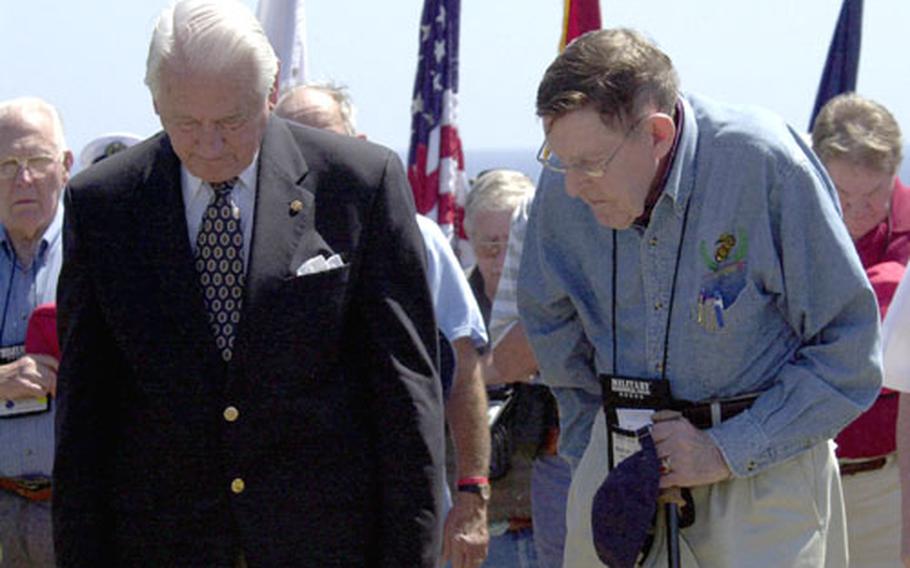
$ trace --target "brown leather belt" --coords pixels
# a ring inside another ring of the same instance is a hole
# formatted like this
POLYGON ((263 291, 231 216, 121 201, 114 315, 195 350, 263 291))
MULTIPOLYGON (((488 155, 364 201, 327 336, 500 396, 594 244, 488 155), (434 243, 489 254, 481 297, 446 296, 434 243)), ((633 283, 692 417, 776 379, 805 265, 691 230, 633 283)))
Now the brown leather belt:
POLYGON ((710 402, 689 404, 683 403, 677 408, 689 422, 699 429, 708 429, 732 418, 752 406, 758 395, 747 395, 744 396, 710 402))
POLYGON ((882 469, 887 464, 887 457, 881 457, 863 461, 853 462, 843 462, 839 464, 841 476, 851 475, 882 469))
POLYGON ((50 501, 52 492, 50 479, 43 477, 22 477, 12 478, 0 477, 0 490, 4 490, 18 495, 32 501, 50 501))
POLYGON ((508 532, 517 532, 523 530, 532 528, 532 519, 525 517, 513 517, 508 520, 509 523, 508 532))

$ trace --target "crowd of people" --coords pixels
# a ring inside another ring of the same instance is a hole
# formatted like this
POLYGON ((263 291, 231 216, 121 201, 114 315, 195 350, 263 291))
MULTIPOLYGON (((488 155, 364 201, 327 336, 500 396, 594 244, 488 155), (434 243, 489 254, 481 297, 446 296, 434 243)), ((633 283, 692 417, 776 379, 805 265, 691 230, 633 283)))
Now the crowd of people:
POLYGON ((766 110, 726 104, 683 91, 670 57, 637 31, 612 28, 582 35, 551 63, 539 84, 536 109, 544 130, 539 181, 507 168, 484 171, 472 180, 463 222, 476 263, 465 271, 440 227, 417 212, 398 156, 357 131, 351 97, 335 84, 312 84, 277 92, 278 60, 253 13, 235 0, 180 0, 161 13, 151 39, 145 75, 163 131, 147 139, 121 133, 100 137, 81 152, 78 176, 55 107, 33 96, 0 102, 0 411, 0 566, 359 566, 471 568, 641 566, 910 566, 910 438, 905 394, 882 388, 881 326, 910 258, 910 191, 896 176, 903 157, 900 128, 887 108, 858 94, 837 95, 818 114, 809 139, 766 110))

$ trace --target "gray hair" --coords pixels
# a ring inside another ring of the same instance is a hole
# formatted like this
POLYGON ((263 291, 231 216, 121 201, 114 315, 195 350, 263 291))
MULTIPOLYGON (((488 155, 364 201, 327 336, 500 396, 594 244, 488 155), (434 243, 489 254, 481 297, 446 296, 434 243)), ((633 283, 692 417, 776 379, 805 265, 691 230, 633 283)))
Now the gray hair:
POLYGON ((278 102, 274 111, 278 116, 313 126, 309 122, 298 115, 295 103, 300 94, 307 91, 316 91, 326 94, 336 103, 341 125, 347 135, 353 136, 357 134, 355 117, 356 109, 349 94, 346 86, 332 82, 315 82, 297 86, 284 93, 278 102))
POLYGON ((16 120, 24 121, 30 119, 34 122, 38 122, 35 118, 40 117, 49 121, 52 128, 52 141, 60 152, 68 149, 65 141, 62 122, 59 113, 55 107, 42 99, 35 97, 22 97, 0 102, 0 137, 5 126, 16 120))
POLYGON ((892 175, 896 173, 902 161, 902 141, 900 128, 894 117, 883 105, 854 93, 847 93, 832 98, 820 111, 813 125, 812 134, 812 148, 825 164, 832 160, 843 160, 849 163, 892 175))
POLYGON ((531 179, 523 173, 514 170, 504 169, 493 169, 482 172, 476 179, 466 199, 464 225, 465 230, 470 237, 473 232, 474 219, 480 212, 512 211, 534 192, 535 186, 531 179))
POLYGON ((264 98, 269 95, 278 71, 278 60, 270 43, 258 20, 245 5, 236 0, 180 0, 160 13, 150 44, 147 62, 145 82, 151 92, 153 99, 157 100, 160 93, 162 70, 175 68, 192 72, 218 73, 233 70, 240 62, 255 65, 257 79, 254 87, 257 95, 264 98))
POLYGON ((645 36, 631 29, 618 28, 588 32, 575 39, 549 66, 538 88, 536 106, 538 116, 556 118, 592 103, 608 125, 615 122, 631 124, 647 105, 654 105, 660 113, 672 114, 677 98, 679 80, 670 58, 645 36))

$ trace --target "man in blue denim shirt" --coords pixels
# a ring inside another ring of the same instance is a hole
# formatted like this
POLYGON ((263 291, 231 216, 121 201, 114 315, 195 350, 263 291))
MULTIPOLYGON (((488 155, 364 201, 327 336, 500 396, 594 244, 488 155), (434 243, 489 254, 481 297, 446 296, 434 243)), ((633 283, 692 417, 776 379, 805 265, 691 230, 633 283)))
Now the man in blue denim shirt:
MULTIPOLYGON (((623 29, 592 32, 575 41, 548 69, 539 88, 537 104, 547 139, 539 157, 546 167, 529 222, 519 281, 519 308, 543 375, 559 401, 562 431, 561 449, 574 468, 567 515, 566 567, 600 566, 591 538, 591 501, 607 470, 607 435, 599 375, 668 380, 673 401, 688 401, 691 415, 653 425, 653 435, 662 464, 661 486, 690 488, 695 510, 695 523, 681 531, 684 566, 736 566, 847 565, 841 487, 829 439, 873 402, 881 382, 876 301, 841 220, 830 181, 798 135, 772 114, 680 94, 671 59, 638 33, 623 29), (745 406, 725 399, 750 395, 745 406)), ((661 521, 657 533, 644 565, 665 564, 661 521)))

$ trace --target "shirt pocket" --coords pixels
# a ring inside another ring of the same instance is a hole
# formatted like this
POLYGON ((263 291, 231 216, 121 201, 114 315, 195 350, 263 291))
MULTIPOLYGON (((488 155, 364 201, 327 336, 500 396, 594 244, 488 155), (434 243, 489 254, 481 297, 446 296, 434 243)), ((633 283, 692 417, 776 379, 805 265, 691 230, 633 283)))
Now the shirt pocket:
POLYGON ((736 333, 743 323, 748 322, 750 317, 763 308, 767 300, 758 288, 756 283, 750 279, 744 263, 738 267, 734 266, 720 273, 711 273, 702 278, 692 316, 701 330, 711 335, 722 335, 736 333))
POLYGON ((275 289, 271 306, 274 318, 283 324, 283 329, 295 331, 292 337, 315 337, 329 335, 341 328, 343 306, 350 273, 350 265, 346 264, 339 267, 306 275, 287 278, 275 289))
POLYGON ((268 300, 256 315, 257 323, 254 341, 258 358, 270 362, 261 370, 257 382, 272 396, 293 396, 320 387, 320 378, 325 368, 332 368, 337 363, 344 328, 345 306, 350 266, 344 266, 303 276, 290 277, 281 281, 270 291, 268 300))
POLYGON ((723 318, 723 325, 719 327, 717 333, 734 335, 743 331, 743 328, 751 325, 768 303, 768 299, 758 288, 757 283, 746 277, 745 281, 738 293, 732 296, 732 302, 725 300, 722 310, 723 318))
POLYGON ((723 394, 733 378, 748 376, 761 367, 761 363, 768 354, 766 342, 778 333, 774 332, 775 310, 772 296, 762 291, 757 283, 746 277, 742 287, 730 303, 721 306, 711 305, 709 310, 700 308, 701 300, 696 301, 690 315, 689 328, 691 332, 688 336, 694 345, 692 362, 697 376, 703 381, 706 392, 712 395, 723 394))

